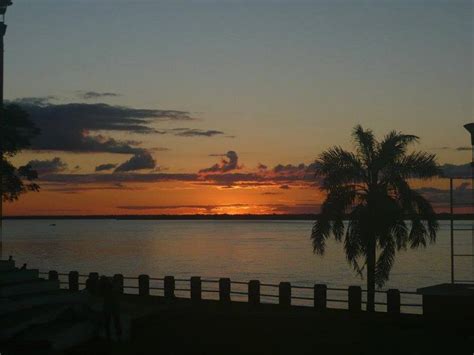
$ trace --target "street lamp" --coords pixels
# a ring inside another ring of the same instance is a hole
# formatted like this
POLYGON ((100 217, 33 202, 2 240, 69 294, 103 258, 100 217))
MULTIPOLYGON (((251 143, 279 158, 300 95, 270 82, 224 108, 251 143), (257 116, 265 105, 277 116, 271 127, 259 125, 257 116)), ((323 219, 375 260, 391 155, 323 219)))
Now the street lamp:
POLYGON ((5 35, 7 26, 5 24, 5 16, 8 6, 10 6, 12 5, 12 1, 10 0, 0 0, 0 34, 3 40, 3 36, 5 35))
POLYGON ((0 42, 1 40, 0 47, 0 76, 0 108, 3 108, 3 85, 4 73, 3 68, 4 46, 3 39, 6 33, 7 26, 5 23, 5 16, 8 6, 12 5, 12 0, 0 0, 0 42))
POLYGON ((465 124, 464 127, 470 134, 471 136, 471 145, 474 146, 474 123, 468 123, 470 124, 465 124))
POLYGON ((0 15, 4 16, 6 12, 8 6, 12 5, 12 1, 10 0, 0 0, 0 15))
MULTIPOLYGON (((474 123, 467 123, 469 124, 465 124, 464 127, 470 134, 471 138, 471 150, 472 154, 471 163, 471 178, 473 183, 472 187, 473 195, 474 193, 474 123)), ((474 203, 474 198, 472 202, 474 203)))
MULTIPOLYGON (((471 151, 472 155, 471 162, 471 212, 472 213, 471 217, 474 221, 474 123, 470 123, 463 126, 470 133, 471 137, 471 151)), ((473 274, 474 272, 474 222, 471 223, 473 223, 472 228, 472 239, 471 243, 472 251, 471 255, 472 259, 472 264, 473 274)))
MULTIPOLYGON (((12 0, 0 0, 0 128, 3 118, 3 101, 4 71, 4 37, 6 33, 7 26, 5 23, 5 16, 8 6, 12 5, 12 0)), ((0 166, 0 261, 3 256, 3 184, 2 169, 3 163, 0 166)), ((0 141, 0 162, 3 162, 3 142, 0 141)))

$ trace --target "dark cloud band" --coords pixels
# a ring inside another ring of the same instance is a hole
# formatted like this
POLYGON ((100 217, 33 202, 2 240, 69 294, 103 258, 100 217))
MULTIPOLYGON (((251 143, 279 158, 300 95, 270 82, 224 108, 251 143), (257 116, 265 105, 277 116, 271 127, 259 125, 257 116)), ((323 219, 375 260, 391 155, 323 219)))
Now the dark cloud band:
POLYGON ((22 106, 29 114, 31 119, 41 131, 40 135, 33 140, 31 149, 36 150, 83 152, 106 152, 111 153, 134 154, 140 153, 143 149, 138 146, 140 142, 118 140, 104 135, 100 132, 123 132, 139 134, 159 133, 150 125, 154 122, 161 121, 189 121, 194 119, 185 111, 150 109, 138 109, 122 106, 114 106, 102 103, 91 104, 83 103, 53 104, 46 98, 34 98, 32 99, 20 99, 13 102, 22 106))

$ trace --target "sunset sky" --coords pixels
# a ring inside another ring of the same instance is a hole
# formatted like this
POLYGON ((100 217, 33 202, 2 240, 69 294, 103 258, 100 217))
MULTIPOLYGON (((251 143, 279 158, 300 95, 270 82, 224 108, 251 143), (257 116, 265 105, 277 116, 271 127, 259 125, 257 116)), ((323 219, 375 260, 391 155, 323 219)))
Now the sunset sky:
MULTIPOLYGON (((6 215, 241 213, 316 213, 323 197, 314 180, 313 161, 325 149, 336 144, 351 149, 350 131, 357 123, 372 129, 380 136, 392 129, 420 136, 421 142, 416 148, 436 153, 440 164, 453 164, 446 169, 463 169, 470 158, 469 137, 461 125, 473 121, 473 6, 471 0, 402 0, 250 1, 216 0, 212 1, 18 0, 8 9, 5 61, 5 97, 22 105, 42 131, 30 150, 14 158, 19 165, 31 162, 40 172, 42 192, 26 194, 17 202, 5 205, 6 215)), ((439 203, 446 202, 446 179, 417 186, 439 203)))

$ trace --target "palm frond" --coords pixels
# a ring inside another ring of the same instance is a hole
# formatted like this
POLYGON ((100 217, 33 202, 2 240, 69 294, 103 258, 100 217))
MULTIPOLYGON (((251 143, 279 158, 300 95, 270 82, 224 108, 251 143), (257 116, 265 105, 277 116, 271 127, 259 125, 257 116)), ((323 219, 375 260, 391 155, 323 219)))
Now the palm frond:
POLYGON ((389 278, 389 275, 395 259, 395 245, 392 240, 392 242, 387 244, 383 249, 378 258, 376 263, 375 274, 375 282, 377 287, 381 288, 389 278))
POLYGON ((340 147, 334 147, 327 150, 321 154, 316 162, 319 167, 316 173, 317 177, 323 178, 322 179, 321 187, 327 190, 334 186, 338 186, 349 183, 359 182, 364 180, 364 169, 362 164, 354 154, 346 151, 340 147))
POLYGON ((330 191, 321 207, 321 212, 313 227, 311 237, 313 244, 313 252, 321 255, 324 254, 325 246, 325 240, 330 237, 331 233, 335 236, 336 240, 340 241, 344 232, 344 228, 343 219, 347 208, 350 207, 354 200, 356 195, 355 191, 349 186, 342 186, 338 189, 330 191))
POLYGON ((405 179, 410 178, 428 179, 440 175, 441 171, 436 161, 436 155, 424 152, 414 152, 407 155, 396 164, 392 167, 397 171, 399 176, 405 179))
POLYGON ((331 224, 330 219, 323 217, 325 216, 320 216, 313 226, 311 234, 311 238, 313 247, 313 252, 320 255, 323 255, 325 251, 326 241, 330 236, 331 230, 331 224))
POLYGON ((385 167, 393 164, 399 159, 404 156, 407 150, 408 145, 417 142, 419 138, 414 135, 406 135, 396 131, 392 131, 384 137, 384 139, 380 142, 378 150, 376 156, 377 156, 376 161, 377 168, 381 170, 385 167))
POLYGON ((409 234, 409 239, 410 247, 413 249, 417 248, 421 246, 425 247, 426 245, 426 239, 427 231, 425 226, 421 219, 417 218, 413 218, 411 221, 411 230, 409 234))
POLYGON ((374 155, 376 147, 376 141, 372 130, 364 130, 361 125, 357 125, 353 130, 352 134, 353 138, 356 143, 356 148, 360 156, 364 162, 368 165, 372 162, 374 155))
POLYGON ((402 218, 395 223, 391 226, 391 230, 390 233, 395 239, 397 250, 406 249, 407 244, 408 240, 408 228, 405 221, 402 218))
POLYGON ((344 224, 342 218, 338 219, 335 219, 332 223, 332 232, 336 240, 340 242, 341 241, 344 234, 344 224))
POLYGON ((428 200, 416 191, 412 191, 412 197, 414 205, 416 206, 417 214, 426 224, 428 231, 428 235, 431 243, 435 241, 437 232, 439 228, 439 224, 434 210, 432 206, 428 200))
POLYGON ((439 228, 439 224, 437 220, 436 214, 430 202, 426 198, 416 191, 410 188, 409 184, 403 179, 393 180, 393 187, 397 190, 399 203, 403 212, 404 217, 412 221, 412 229, 414 225, 415 227, 414 235, 416 238, 414 242, 411 241, 412 234, 410 234, 409 238, 413 248, 426 245, 426 240, 423 242, 419 239, 428 237, 431 243, 435 241, 437 232, 439 228), (427 227, 423 230, 426 232, 422 236, 418 235, 419 231, 415 230, 420 228, 418 223, 422 223, 427 227))
POLYGON ((367 251, 367 242, 365 238, 368 234, 368 225, 366 216, 367 212, 367 207, 361 204, 355 207, 349 216, 348 225, 344 241, 344 248, 347 260, 356 272, 361 276, 365 265, 366 264, 364 259, 361 267, 360 263, 361 259, 363 259, 367 251))
POLYGON ((323 203, 321 207, 321 213, 336 219, 339 218, 343 218, 346 211, 355 202, 357 198, 363 198, 358 193, 353 185, 344 185, 340 186, 334 187, 327 193, 326 199, 323 203))

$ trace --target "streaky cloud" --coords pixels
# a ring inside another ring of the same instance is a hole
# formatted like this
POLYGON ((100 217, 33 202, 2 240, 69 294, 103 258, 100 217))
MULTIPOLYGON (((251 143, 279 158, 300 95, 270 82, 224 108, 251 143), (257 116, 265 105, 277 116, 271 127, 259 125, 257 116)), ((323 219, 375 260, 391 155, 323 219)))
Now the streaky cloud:
POLYGON ((102 164, 95 167, 95 171, 97 172, 104 171, 108 171, 113 169, 117 167, 117 164, 109 163, 105 163, 107 164, 102 164))
POLYGON ((163 135, 168 134, 169 134, 180 137, 211 137, 223 135, 225 134, 224 132, 217 130, 204 130, 192 128, 174 128, 172 129, 164 129, 158 130, 155 132, 163 135))
POLYGON ((112 97, 113 98, 122 96, 120 94, 112 92, 107 92, 87 91, 81 91, 79 92, 78 93, 78 97, 87 100, 97 99, 106 98, 112 97))

